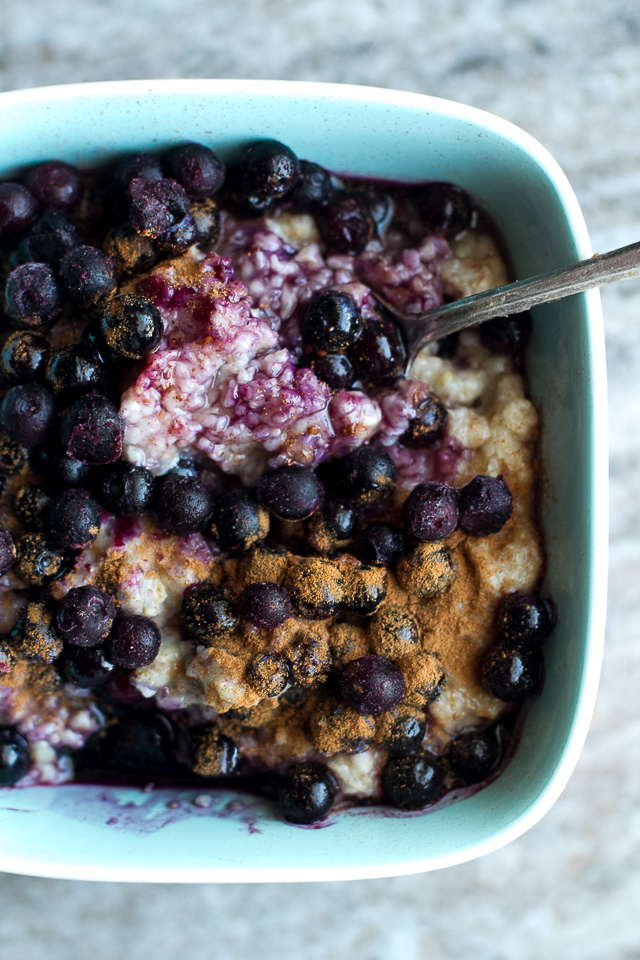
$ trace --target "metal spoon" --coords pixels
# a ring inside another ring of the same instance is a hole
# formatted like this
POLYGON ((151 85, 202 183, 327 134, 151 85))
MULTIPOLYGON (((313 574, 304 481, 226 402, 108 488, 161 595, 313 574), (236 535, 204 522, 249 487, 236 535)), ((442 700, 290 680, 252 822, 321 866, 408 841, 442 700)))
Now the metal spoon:
POLYGON ((640 241, 630 245, 527 279, 518 281, 493 289, 417 314, 403 314, 376 294, 376 300, 404 332, 408 358, 406 368, 407 374, 421 349, 431 341, 493 318, 524 312, 536 305, 565 298, 574 294, 629 278, 640 276, 640 241))

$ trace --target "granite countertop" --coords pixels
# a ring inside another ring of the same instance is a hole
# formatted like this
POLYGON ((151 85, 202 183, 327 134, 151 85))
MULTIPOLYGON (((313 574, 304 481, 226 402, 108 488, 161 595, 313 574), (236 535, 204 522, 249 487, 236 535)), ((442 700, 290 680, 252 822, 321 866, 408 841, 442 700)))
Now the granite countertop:
MULTIPOLYGON (((484 859, 433 874, 388 880, 287 886, 165 886, 85 883, 0 876, 0 944, 18 946, 22 960, 71 960, 186 956, 191 960, 257 955, 263 960, 354 958, 361 960, 459 960, 534 960, 547 955, 569 960, 637 960, 640 956, 640 725, 640 637, 639 633, 640 527, 636 488, 640 465, 638 377, 640 373, 640 280, 603 291, 608 356, 611 442, 611 583, 604 669, 593 724, 578 768, 554 809, 525 836, 484 859)), ((0 89, 99 79, 208 76, 328 80, 401 88, 461 100, 499 114, 527 129, 552 151, 568 174, 583 208, 596 250, 605 250, 640 238, 640 7, 636 0, 499 0, 453 1, 313 0, 295 6, 282 0, 249 0, 241 6, 229 0, 192 0, 184 17, 174 0, 83 0, 32 0, 29 5, 0 0, 0 89)))

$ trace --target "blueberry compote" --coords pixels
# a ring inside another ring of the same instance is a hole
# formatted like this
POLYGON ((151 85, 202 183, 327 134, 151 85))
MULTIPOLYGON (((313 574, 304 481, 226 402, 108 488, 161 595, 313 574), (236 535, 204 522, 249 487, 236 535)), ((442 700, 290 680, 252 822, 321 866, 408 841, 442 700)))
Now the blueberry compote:
POLYGON ((522 371, 532 318, 503 318, 426 348, 407 379, 404 339, 376 296, 412 313, 507 281, 491 222, 463 188, 434 180, 413 185, 338 177, 276 139, 254 141, 228 165, 209 143, 177 143, 161 154, 133 153, 96 172, 53 159, 0 183, 0 391, 0 785, 64 782, 69 779, 189 785, 200 791, 227 783, 271 797, 291 824, 314 824, 345 803, 386 803, 402 811, 429 808, 451 792, 480 785, 497 774, 513 749, 520 707, 543 683, 543 645, 556 624, 556 607, 540 587, 544 554, 534 516, 536 413, 527 396, 522 371))

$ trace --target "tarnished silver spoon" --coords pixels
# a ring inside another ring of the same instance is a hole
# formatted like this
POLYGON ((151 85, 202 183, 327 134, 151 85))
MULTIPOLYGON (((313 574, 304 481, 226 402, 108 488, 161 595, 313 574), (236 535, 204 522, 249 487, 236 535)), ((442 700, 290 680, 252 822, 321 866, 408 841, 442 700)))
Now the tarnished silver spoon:
POLYGON ((417 314, 403 314, 381 297, 375 295, 377 301, 404 332, 408 357, 406 369, 408 373, 419 351, 431 341, 493 318, 524 312, 536 305, 565 298, 574 294, 629 278, 640 276, 640 241, 630 245, 527 279, 518 281, 496 288, 417 314))

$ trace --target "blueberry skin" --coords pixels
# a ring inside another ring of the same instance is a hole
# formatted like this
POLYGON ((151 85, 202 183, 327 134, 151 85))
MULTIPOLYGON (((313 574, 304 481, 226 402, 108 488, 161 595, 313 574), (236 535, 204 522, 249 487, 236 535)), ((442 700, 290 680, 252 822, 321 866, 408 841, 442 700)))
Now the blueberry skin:
POLYGON ((66 294, 70 301, 80 307, 88 307, 94 305, 114 292, 116 284, 113 262, 100 249, 87 245, 79 245, 66 254, 60 262, 59 271, 66 294))
POLYGON ((90 648, 76 647, 69 647, 63 655, 61 665, 63 676, 71 683, 83 689, 96 689, 106 684, 112 678, 116 667, 102 645, 90 648))
POLYGON ((107 593, 92 585, 88 585, 73 588, 63 597, 58 606, 56 613, 57 630, 66 642, 74 646, 88 648, 100 645, 110 633, 116 616, 116 606, 107 593))
POLYGON ((206 583, 195 585, 187 590, 184 595, 182 605, 182 617, 188 632, 204 642, 208 639, 214 640, 230 633, 234 630, 238 622, 238 617, 235 604, 229 591, 206 583))
POLYGON ((27 773, 31 765, 29 747, 26 739, 10 727, 0 727, 0 787, 13 786, 27 773))
POLYGON ((126 517, 139 517, 150 507, 153 500, 155 488, 155 478, 146 468, 130 464, 123 461, 119 461, 105 469, 102 479, 101 490, 102 500, 106 508, 117 516, 126 517))
POLYGON ((366 564, 377 566, 390 566, 394 564, 402 553, 404 546, 404 539, 402 531, 398 528, 390 524, 381 521, 377 521, 369 525, 363 532, 358 541, 359 554, 366 564))
POLYGON ((390 759, 385 767, 382 780, 385 793, 391 804, 402 810, 411 810, 420 809, 437 801, 442 793, 444 777, 441 765, 435 758, 423 751, 418 750, 405 756, 395 756, 390 759))
POLYGON ((556 613, 555 606, 551 600, 535 596, 511 594, 503 598, 500 602, 497 613, 496 623, 498 631, 501 637, 515 644, 536 645, 542 644, 552 631, 555 625, 556 613))
POLYGON ((235 490, 221 495, 214 502, 211 527, 212 534, 223 550, 238 551, 245 550, 266 537, 269 531, 269 515, 267 510, 256 502, 253 496, 246 490, 235 490))
POLYGON ((266 139, 256 143, 248 150, 237 171, 242 191, 248 199, 255 198, 259 201, 268 201, 285 196, 295 185, 300 175, 300 163, 291 149, 279 141, 266 139))
POLYGON ((403 516, 406 530, 413 537, 419 540, 434 542, 442 540, 454 531, 458 524, 458 498, 455 490, 447 484, 429 482, 416 485, 403 505, 403 516))
POLYGON ((347 350, 355 341, 362 332, 363 324, 360 312, 352 298, 338 291, 329 290, 311 300, 304 311, 300 324, 303 339, 305 343, 317 349, 329 352, 341 352, 347 350))
POLYGON ((4 576, 11 568, 15 562, 16 556, 15 544, 13 538, 8 530, 4 526, 0 525, 0 576, 4 576))
POLYGON ((404 677, 399 667, 392 661, 382 656, 372 654, 349 662, 340 675, 339 684, 341 695, 352 708, 361 714, 368 714, 373 716, 395 709, 404 699, 406 688, 404 677))
POLYGON ((276 469, 263 474, 258 485, 258 500, 278 518, 288 520, 300 520, 309 517, 321 504, 324 493, 323 485, 313 472, 297 466, 289 466, 276 469))
POLYGON ((319 165, 305 160, 300 160, 300 177, 287 198, 293 209, 298 211, 314 213, 321 209, 327 202, 332 192, 331 178, 327 171, 319 165))
POLYGON ((0 405, 0 424, 10 438, 26 447, 38 446, 47 439, 55 418, 55 406, 52 394, 47 388, 35 383, 28 383, 11 387, 6 393, 0 405))
POLYGON ((26 179, 26 185, 42 206, 48 209, 64 213, 74 210, 78 205, 81 199, 83 190, 83 177, 79 170, 75 167, 62 161, 53 160, 38 165, 29 172, 26 179))
POLYGON ((478 783, 486 779, 496 768, 500 760, 502 751, 495 726, 482 729, 477 728, 463 731, 450 740, 444 752, 444 760, 457 778, 467 785, 478 783))
POLYGON ((380 448, 369 446, 362 446, 353 451, 345 457, 327 464, 326 475, 332 486, 341 496, 353 501, 357 506, 364 506, 385 499, 391 492, 394 486, 396 477, 395 465, 387 453, 380 448))
POLYGON ((117 616, 108 641, 108 653, 111 660, 115 665, 124 667, 128 669, 137 669, 151 664, 155 659, 159 651, 161 640, 160 632, 154 621, 144 616, 130 614, 117 616))
POLYGON ((53 322, 62 312, 62 296, 52 269, 48 264, 30 262, 17 267, 8 276, 5 289, 6 308, 13 319, 19 323, 31 326, 38 326, 53 322))
POLYGON ((18 234, 28 226, 36 215, 38 208, 37 200, 27 188, 17 183, 6 182, 0 184, 0 242, 18 234))
POLYGON ((482 668, 484 682, 487 689, 496 696, 506 702, 514 703, 521 702, 539 691, 543 678, 543 664, 541 651, 538 647, 526 648, 513 645, 506 641, 496 645, 489 651, 482 668))
POLYGON ((270 630, 282 625, 291 616, 292 610, 291 600, 287 591, 277 584, 269 581, 258 581, 248 585, 243 591, 239 600, 239 604, 242 615, 252 624, 258 628, 270 630))
POLYGON ((468 534, 474 536, 485 536, 499 532, 512 515, 513 501, 512 495, 506 482, 502 476, 496 477, 477 475, 459 490, 459 526, 468 534))
POLYGON ((222 186, 225 176, 225 166, 216 154, 210 149, 198 143, 186 143, 172 150, 166 155, 164 162, 171 176, 180 183, 191 199, 202 200, 215 194, 222 186))
POLYGON ((280 803, 284 817, 289 822, 299 824, 311 824, 325 818, 331 809, 337 790, 336 782, 328 769, 320 764, 311 761, 292 765, 288 770, 279 795, 280 803))
POLYGON ((45 525, 50 537, 57 545, 70 550, 80 550, 94 542, 100 532, 102 511, 100 505, 82 488, 72 488, 61 493, 52 500, 46 512, 45 525))
POLYGON ((164 479, 156 496, 155 505, 160 524, 164 530, 171 534, 183 536, 204 530, 211 515, 213 507, 211 495, 200 481, 193 477, 185 477, 170 473, 164 479))
POLYGON ((108 464, 118 459, 122 451, 122 422, 115 407, 107 397, 97 393, 93 393, 82 397, 71 405, 62 415, 60 436, 66 454, 71 458, 85 464, 93 465, 108 464))
POLYGON ((360 254, 374 235, 375 226, 367 202, 357 193, 337 192, 332 194, 318 215, 318 225, 323 239, 330 250, 341 253, 360 254))
POLYGON ((0 353, 0 372, 12 383, 26 383, 41 378, 46 368, 51 352, 51 343, 44 335, 30 331, 16 331, 7 338, 0 353))

